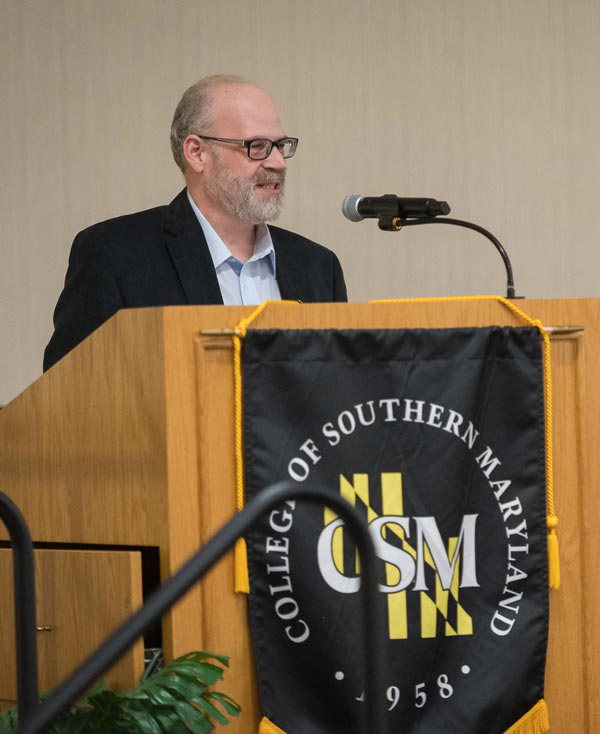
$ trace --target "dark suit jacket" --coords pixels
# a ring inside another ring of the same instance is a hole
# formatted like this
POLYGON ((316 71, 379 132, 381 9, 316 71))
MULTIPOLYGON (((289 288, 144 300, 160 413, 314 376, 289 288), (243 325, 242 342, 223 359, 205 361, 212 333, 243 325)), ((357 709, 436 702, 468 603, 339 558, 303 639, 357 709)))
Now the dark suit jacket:
MULTIPOLYGON (((54 315, 54 333, 44 353, 44 370, 49 368, 121 308, 178 305, 223 304, 217 278, 204 235, 184 190, 168 205, 113 219, 95 225, 78 234, 72 246, 64 289, 58 301, 54 315)), ((270 230, 276 254, 276 275, 282 299, 309 302, 346 301, 347 297, 343 273, 337 257, 329 250, 294 233, 270 225, 270 230)))

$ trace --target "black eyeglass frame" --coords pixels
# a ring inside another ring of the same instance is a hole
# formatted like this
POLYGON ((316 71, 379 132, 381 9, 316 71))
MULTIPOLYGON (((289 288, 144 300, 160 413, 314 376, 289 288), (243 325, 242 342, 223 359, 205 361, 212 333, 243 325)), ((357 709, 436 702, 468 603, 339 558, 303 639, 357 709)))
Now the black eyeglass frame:
POLYGON ((260 138, 247 140, 235 139, 230 139, 218 137, 202 135, 198 134, 198 137, 202 139, 240 145, 246 148, 248 157, 252 160, 266 160, 270 155, 275 145, 285 159, 292 158, 297 149, 299 139, 292 137, 285 137, 276 141, 260 138), (267 143, 268 145, 265 155, 258 158, 251 155, 251 145, 258 142, 267 143), (291 147, 290 151, 286 156, 283 151, 282 146, 287 143, 291 143, 291 147))

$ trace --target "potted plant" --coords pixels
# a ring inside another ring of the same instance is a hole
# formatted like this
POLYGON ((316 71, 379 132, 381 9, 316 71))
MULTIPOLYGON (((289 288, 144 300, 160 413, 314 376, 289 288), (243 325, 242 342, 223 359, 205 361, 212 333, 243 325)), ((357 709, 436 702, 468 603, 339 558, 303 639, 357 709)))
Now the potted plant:
MULTIPOLYGON (((240 706, 225 694, 210 689, 214 684, 223 679, 223 668, 228 666, 228 658, 203 652, 192 652, 176 659, 153 675, 143 679, 128 691, 116 692, 107 690, 100 684, 84 699, 54 723, 48 730, 48 734, 209 734, 217 724, 227 725, 231 717, 239 716, 240 706)), ((16 709, 11 709, 0 715, 0 734, 18 734, 18 723, 16 709)))

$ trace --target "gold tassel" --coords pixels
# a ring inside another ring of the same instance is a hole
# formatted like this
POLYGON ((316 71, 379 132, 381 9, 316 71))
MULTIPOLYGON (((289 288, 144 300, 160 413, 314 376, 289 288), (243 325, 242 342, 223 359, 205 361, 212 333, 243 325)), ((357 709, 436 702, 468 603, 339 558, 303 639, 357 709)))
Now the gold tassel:
POLYGON ((247 549, 245 539, 241 536, 236 542, 234 549, 234 580, 235 592, 249 594, 249 578, 247 556, 247 549))
POLYGON ((560 586, 560 570, 559 547, 557 531, 558 523, 558 519, 556 515, 549 515, 547 519, 548 537, 547 535, 548 551, 548 561, 549 587, 552 589, 558 589, 560 586))
POLYGON ((547 538, 548 554, 548 581, 550 589, 558 589, 560 585, 560 565, 557 530, 558 519, 554 511, 554 478, 553 474, 552 387, 551 350, 550 336, 546 331, 541 321, 532 318, 516 306, 513 301, 500 296, 490 295, 482 296, 464 296, 443 298, 389 299, 374 300, 368 303, 435 302, 458 301, 494 300, 502 304, 521 320, 538 329, 544 345, 544 393, 546 453, 547 524, 548 532, 547 538))
MULTIPOLYGON (((287 301, 278 302, 270 301, 264 301, 247 317, 241 320, 233 331, 233 342, 234 352, 233 357, 234 379, 234 438, 235 460, 236 506, 238 511, 243 509, 245 502, 244 473, 243 438, 243 404, 241 347, 248 328, 253 321, 272 303, 298 303, 287 301)), ((244 537, 237 539, 234 550, 234 588, 237 593, 250 593, 246 542, 244 537)))
POLYGON ((258 734, 286 734, 286 732, 277 726, 271 721, 267 717, 263 717, 259 724, 258 734))
POLYGON ((504 734, 542 734, 549 731, 549 723, 547 707, 544 700, 540 699, 537 704, 514 724, 505 731, 504 734))

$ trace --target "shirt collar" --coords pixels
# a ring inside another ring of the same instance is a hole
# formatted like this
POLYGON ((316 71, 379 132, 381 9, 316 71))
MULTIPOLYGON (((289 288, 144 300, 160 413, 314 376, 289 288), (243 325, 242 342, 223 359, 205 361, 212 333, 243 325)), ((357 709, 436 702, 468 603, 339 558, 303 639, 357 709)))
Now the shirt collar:
MULTIPOLYGON (((216 269, 228 260, 237 260, 200 210, 191 196, 188 189, 187 197, 204 233, 208 247, 215 269, 216 269)), ((276 256, 269 228, 266 224, 262 223, 257 226, 254 252, 249 262, 256 261, 267 257, 273 274, 276 272, 276 256)))

